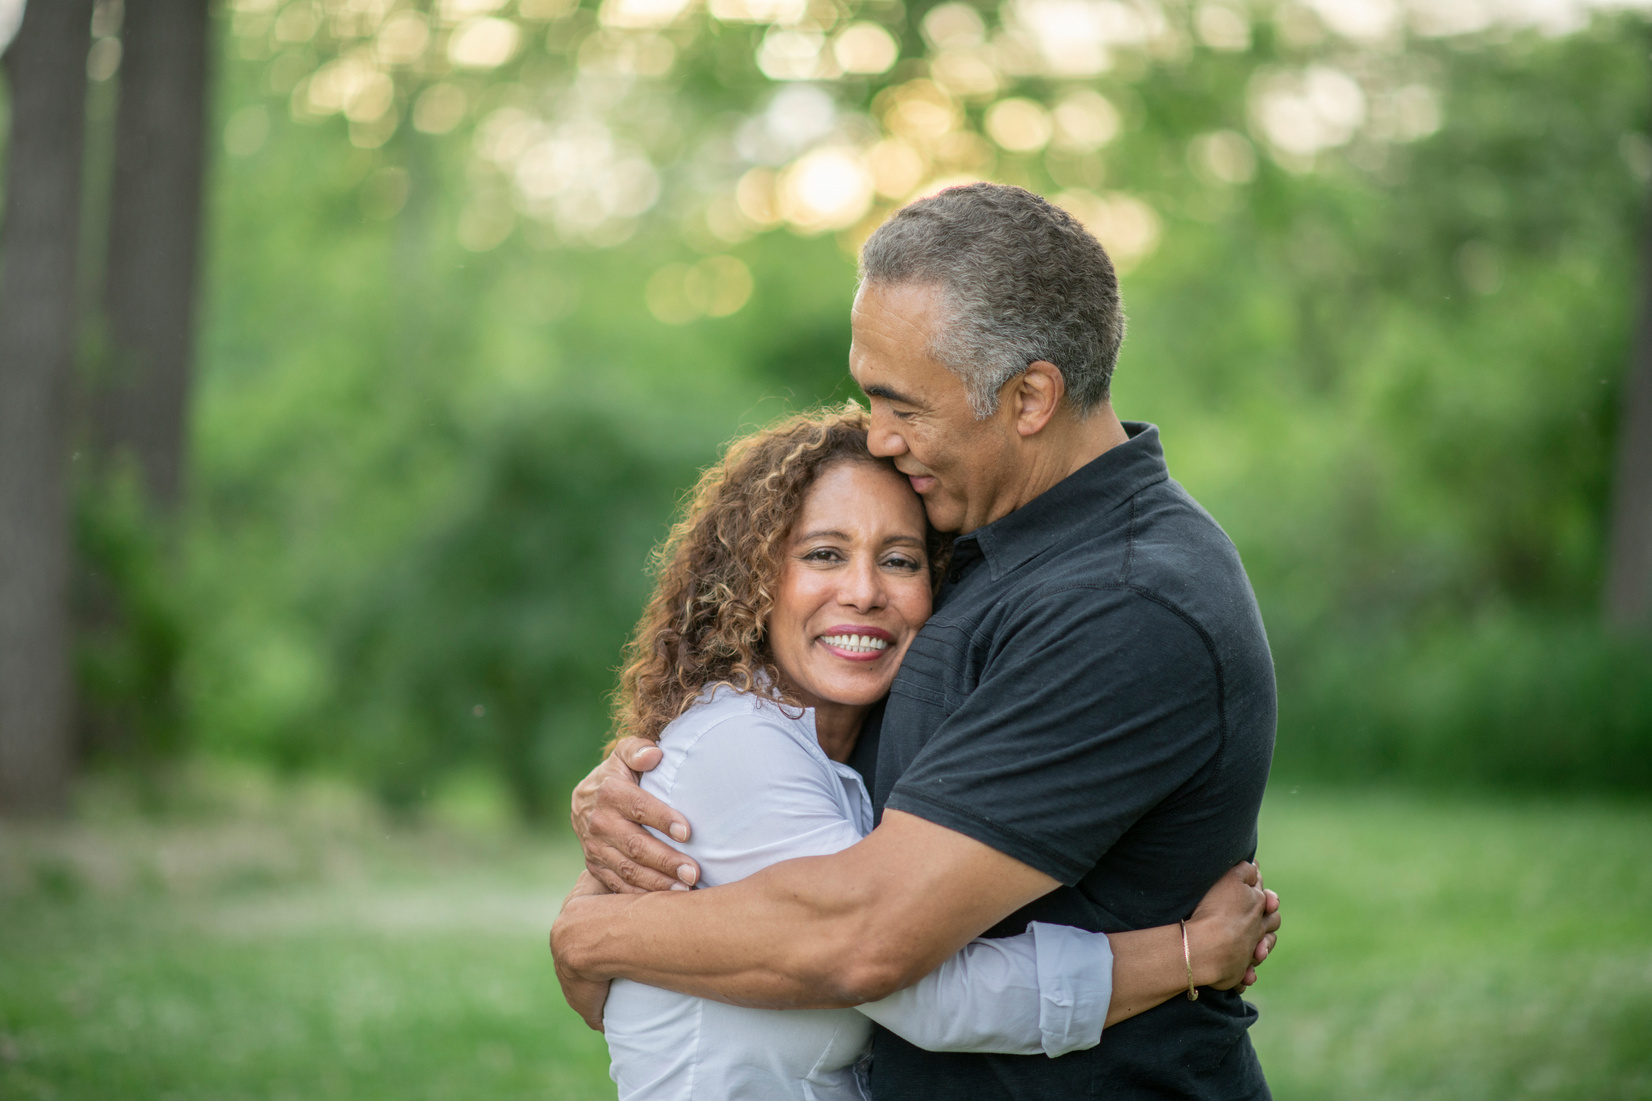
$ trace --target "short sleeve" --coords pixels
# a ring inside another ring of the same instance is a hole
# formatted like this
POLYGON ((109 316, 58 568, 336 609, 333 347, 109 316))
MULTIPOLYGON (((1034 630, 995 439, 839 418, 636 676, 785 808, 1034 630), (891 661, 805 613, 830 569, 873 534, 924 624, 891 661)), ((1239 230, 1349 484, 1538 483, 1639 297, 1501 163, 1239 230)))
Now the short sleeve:
POLYGON ((974 838, 1069 885, 1076 883, 1137 820, 1197 774, 1220 747, 1220 673, 1202 630, 1171 605, 1128 588, 1070 587, 1035 595, 998 627, 975 689, 939 726, 892 788, 885 808, 905 811, 974 838))
POLYGON ((701 886, 714 886, 741 879, 782 860, 837 853, 863 838, 844 811, 841 780, 827 769, 778 722, 756 713, 728 717, 700 733, 684 749, 671 776, 663 782, 646 773, 642 785, 686 816, 692 827, 690 842, 684 846, 661 836, 701 864, 701 886))

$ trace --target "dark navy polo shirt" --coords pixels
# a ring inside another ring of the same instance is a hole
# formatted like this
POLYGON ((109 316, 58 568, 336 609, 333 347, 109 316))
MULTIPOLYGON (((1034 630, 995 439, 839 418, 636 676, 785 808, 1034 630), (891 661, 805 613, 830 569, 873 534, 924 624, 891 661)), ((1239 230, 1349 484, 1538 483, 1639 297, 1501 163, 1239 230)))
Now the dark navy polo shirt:
MULTIPOLYGON (((894 808, 966 834, 1059 880, 1062 885, 987 933, 1012 936, 1034 919, 1111 933, 1185 919, 1218 876, 1256 850, 1258 811, 1270 763, 1275 725, 1275 691, 1271 658, 1257 604, 1234 547, 1214 520, 1168 475, 1155 426, 1127 423, 1129 438, 1022 508, 958 540, 936 611, 911 645, 876 728, 864 734, 855 761, 867 774, 877 813, 894 808)), ((1269 1093, 1246 1031, 1257 1013, 1235 993, 1204 990, 1196 1003, 1180 997, 1107 1030, 1098 1047, 1058 1058, 926 1052, 879 1027, 875 1033, 871 1083, 876 1101, 1121 1098, 1265 1099, 1269 1093)))

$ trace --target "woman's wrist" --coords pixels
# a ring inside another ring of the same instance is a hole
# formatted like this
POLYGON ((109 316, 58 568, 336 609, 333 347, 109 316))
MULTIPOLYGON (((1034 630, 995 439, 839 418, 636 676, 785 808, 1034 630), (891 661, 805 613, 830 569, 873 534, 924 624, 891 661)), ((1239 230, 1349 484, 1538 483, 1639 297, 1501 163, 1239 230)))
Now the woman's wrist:
POLYGON ((1226 970, 1232 955, 1225 943, 1225 930, 1214 920, 1194 918, 1186 922, 1187 951, 1183 974, 1190 969, 1192 986, 1202 987, 1220 984, 1226 976, 1226 970))

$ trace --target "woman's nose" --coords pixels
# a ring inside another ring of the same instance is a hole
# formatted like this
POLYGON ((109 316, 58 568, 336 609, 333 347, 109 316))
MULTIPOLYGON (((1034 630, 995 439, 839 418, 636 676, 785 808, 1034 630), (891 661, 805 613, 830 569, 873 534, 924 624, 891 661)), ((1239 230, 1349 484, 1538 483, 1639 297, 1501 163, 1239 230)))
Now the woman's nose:
POLYGON ((885 603, 882 577, 875 564, 869 557, 866 561, 855 561, 844 577, 844 583, 839 595, 840 602, 845 606, 864 611, 879 607, 885 603))

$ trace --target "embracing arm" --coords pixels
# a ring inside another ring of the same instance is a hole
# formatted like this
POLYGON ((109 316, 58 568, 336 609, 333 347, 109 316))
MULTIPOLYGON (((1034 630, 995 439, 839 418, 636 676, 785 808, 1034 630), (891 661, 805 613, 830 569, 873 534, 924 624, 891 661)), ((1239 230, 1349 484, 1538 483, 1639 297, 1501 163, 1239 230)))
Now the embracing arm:
MULTIPOLYGON (((600 1001, 593 1009, 589 992, 608 979, 619 977, 736 1004, 774 1008, 848 1006, 874 1001, 918 981, 988 927, 1057 886, 1056 880, 967 836, 893 810, 868 838, 834 855, 784 861, 731 884, 707 890, 623 895, 577 895, 568 901, 551 934, 559 973, 574 1005, 594 1024, 600 1022, 600 1001)), ((1157 1004, 1186 986, 1179 930, 1174 926, 1113 936, 1114 966, 1111 1023, 1157 1004)), ((1224 916, 1194 937, 1196 984, 1231 987, 1243 981, 1255 938, 1246 941, 1237 964, 1227 946, 1240 940, 1231 935, 1231 916, 1224 916)), ((1264 932, 1263 893, 1254 889, 1257 938, 1264 932)))

